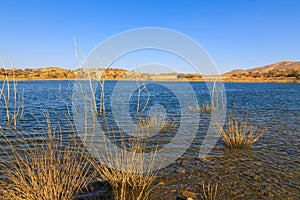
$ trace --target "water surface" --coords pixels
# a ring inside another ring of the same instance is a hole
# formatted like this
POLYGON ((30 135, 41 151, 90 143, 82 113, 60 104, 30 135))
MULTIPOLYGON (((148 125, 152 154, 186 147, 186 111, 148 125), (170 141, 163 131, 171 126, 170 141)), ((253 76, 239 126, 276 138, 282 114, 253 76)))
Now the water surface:
MULTIPOLYGON (((249 149, 229 151, 220 138, 211 153, 203 159, 197 157, 210 120, 210 115, 205 113, 194 113, 195 117, 188 121, 192 127, 195 119, 199 120, 196 137, 182 157, 177 159, 174 163, 158 171, 159 180, 165 184, 156 190, 163 192, 167 198, 173 199, 181 189, 188 189, 195 192, 200 192, 202 180, 213 184, 219 181, 218 197, 222 199, 300 199, 299 187, 300 183, 300 161, 299 157, 300 149, 299 135, 300 131, 300 84, 246 83, 225 83, 227 102, 226 111, 239 113, 247 111, 249 118, 253 124, 268 128, 268 132, 249 149)), ((24 117, 18 123, 18 128, 27 133, 43 132, 41 126, 46 126, 44 111, 48 111, 52 124, 62 131, 66 135, 71 134, 72 130, 70 124, 69 111, 72 117, 72 108, 65 105, 71 105, 73 86, 74 82, 66 81, 32 81, 18 83, 18 89, 24 89, 24 117)), ((180 126, 181 119, 185 117, 183 108, 177 95, 181 96, 185 104, 196 105, 184 89, 175 95, 174 88, 180 88, 184 83, 157 83, 151 82, 146 85, 151 97, 144 114, 164 109, 166 118, 180 126)), ((113 92, 118 82, 114 81, 107 81, 105 85, 105 105, 106 115, 110 125, 114 127, 116 117, 112 111, 117 95, 113 97, 113 92)), ((140 117, 136 115, 137 103, 137 90, 131 94, 128 102, 129 108, 129 119, 118 116, 125 124, 129 121, 136 124, 140 117)), ((209 101, 210 97, 205 83, 189 83, 196 95, 199 105, 209 101)), ((162 149, 175 136, 178 128, 174 130, 154 136, 162 149)), ((1 106, 0 122, 2 127, 5 127, 5 108, 1 106)), ((147 93, 143 92, 141 96, 141 110, 146 101, 147 93)), ((100 96, 100 86, 96 92, 98 107, 100 96)), ((123 82, 122 84, 129 87, 136 82, 123 82)), ((121 98, 116 100, 123 103, 121 98)), ((186 128, 186 132, 193 131, 186 128)), ((181 142, 185 142, 184 137, 181 142)))

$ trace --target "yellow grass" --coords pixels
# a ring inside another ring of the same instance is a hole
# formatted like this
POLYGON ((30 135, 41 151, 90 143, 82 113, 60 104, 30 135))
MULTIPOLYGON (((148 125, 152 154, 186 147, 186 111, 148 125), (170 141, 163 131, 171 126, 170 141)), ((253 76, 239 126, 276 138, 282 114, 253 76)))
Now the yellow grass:
POLYGON ((143 132, 147 133, 151 132, 156 133, 160 131, 166 130, 173 129, 177 127, 177 125, 176 123, 169 120, 165 120, 161 117, 156 115, 150 115, 149 117, 140 119, 137 124, 139 128, 143 129, 143 132))
POLYGON ((93 174, 89 172, 90 167, 86 159, 83 148, 76 141, 75 136, 68 144, 63 144, 62 136, 59 132, 56 136, 51 127, 48 127, 48 135, 44 136, 40 134, 39 139, 29 138, 15 134, 14 141, 6 135, 7 131, 2 131, 1 137, 6 141, 0 147, 5 154, 7 159, 2 159, 0 162, 0 167, 2 176, 0 182, 0 199, 15 200, 70 200, 88 184, 93 174))
POLYGON ((202 106, 196 105, 195 107, 189 106, 189 111, 192 112, 208 113, 211 113, 212 109, 213 111, 211 103, 206 103, 208 102, 204 103, 202 106))
POLYGON ((215 186, 210 185, 210 183, 209 183, 206 185, 204 181, 202 181, 202 194, 201 199, 204 200, 216 200, 216 198, 218 187, 218 181, 215 185, 215 186))
POLYGON ((260 138, 267 130, 266 128, 260 128, 256 126, 254 126, 248 123, 248 119, 247 115, 244 119, 239 119, 234 115, 230 113, 229 112, 227 119, 227 123, 224 130, 223 126, 219 128, 219 131, 222 138, 226 145, 230 148, 241 148, 246 147, 248 148, 260 138))
POLYGON ((115 200, 145 200, 149 199, 149 195, 152 190, 152 185, 156 175, 152 172, 156 149, 151 155, 150 161, 147 161, 144 153, 145 147, 142 142, 137 139, 133 138, 125 141, 125 138, 121 138, 122 142, 121 143, 122 152, 118 151, 118 147, 113 148, 111 149, 107 148, 106 156, 104 159, 101 154, 98 157, 98 161, 94 161, 93 164, 94 167, 100 177, 100 180, 107 180, 112 188, 113 194, 115 200), (130 147, 127 147, 128 143, 130 147))

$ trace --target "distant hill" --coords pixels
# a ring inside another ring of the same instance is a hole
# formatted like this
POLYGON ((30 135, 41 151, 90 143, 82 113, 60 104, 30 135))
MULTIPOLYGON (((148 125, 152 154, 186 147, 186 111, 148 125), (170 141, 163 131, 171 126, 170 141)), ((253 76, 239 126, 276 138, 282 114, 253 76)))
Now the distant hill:
POLYGON ((300 62, 284 61, 280 62, 256 68, 254 68, 246 70, 239 70, 241 69, 231 71, 227 73, 223 74, 225 81, 236 82, 272 82, 295 83, 300 83, 300 62))
POLYGON ((278 71, 285 72, 294 70, 296 71, 300 71, 300 62, 285 61, 281 61, 276 63, 260 67, 248 69, 249 70, 243 70, 239 69, 233 70, 225 74, 233 74, 250 73, 248 72, 255 73, 263 73, 274 72, 278 71))
MULTIPOLYGON (((181 73, 161 74, 155 74, 129 71, 121 69, 81 69, 71 70, 55 67, 50 67, 46 68, 22 69, 8 69, 0 68, 0 80, 10 79, 25 80, 65 80, 88 79, 93 79, 98 80, 102 79, 107 80, 144 80, 151 81, 192 81, 203 82, 204 80, 201 74, 185 74, 181 73)), ((269 82, 292 83, 300 83, 300 62, 284 61, 261 67, 244 70, 239 69, 223 74, 222 73, 223 81, 228 82, 269 82)), ((216 77, 213 74, 211 77, 205 76, 205 81, 214 81, 216 77)))

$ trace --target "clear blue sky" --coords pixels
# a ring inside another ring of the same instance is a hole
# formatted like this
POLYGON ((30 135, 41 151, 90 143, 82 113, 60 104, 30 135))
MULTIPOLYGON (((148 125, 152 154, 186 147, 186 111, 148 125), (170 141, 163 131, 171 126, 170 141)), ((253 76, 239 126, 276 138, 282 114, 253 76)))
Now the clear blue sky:
POLYGON ((205 0, 181 0, 117 1, 100 1, 84 0, 80 1, 70 0, 58 1, 34 0, 0 0, 0 54, 8 65, 12 64, 18 68, 48 67, 55 66, 74 69, 80 66, 74 55, 73 36, 76 36, 78 45, 87 53, 106 38, 125 30, 142 27, 161 27, 173 29, 191 37, 204 47, 217 65, 221 72, 228 71, 234 68, 251 68, 283 60, 300 61, 300 0, 250 0, 246 1, 240 0, 213 1, 205 0))

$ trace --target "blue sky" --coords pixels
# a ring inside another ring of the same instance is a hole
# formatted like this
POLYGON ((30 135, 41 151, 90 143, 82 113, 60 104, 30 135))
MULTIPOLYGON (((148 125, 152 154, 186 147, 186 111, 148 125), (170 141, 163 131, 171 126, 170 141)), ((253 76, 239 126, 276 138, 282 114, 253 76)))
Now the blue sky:
POLYGON ((78 44, 84 52, 88 53, 98 44, 109 37, 120 32, 135 28, 148 27, 160 27, 172 29, 183 33, 191 37, 204 47, 216 64, 221 73, 236 68, 244 69, 261 66, 283 60, 300 61, 300 1, 294 0, 250 0, 246 1, 236 0, 219 1, 199 0, 184 0, 120 1, 96 1, 88 0, 76 1, 66 0, 62 1, 4 0, 0 0, 0 54, 7 66, 13 66, 17 68, 30 68, 55 66, 72 69, 78 68, 80 64, 75 58, 74 54, 73 37, 76 36, 78 44))

